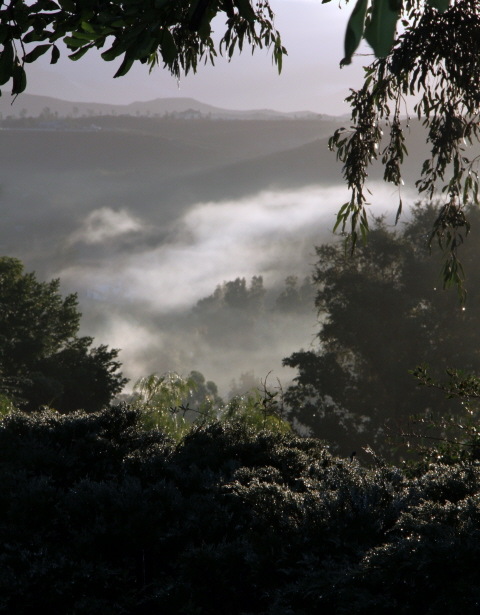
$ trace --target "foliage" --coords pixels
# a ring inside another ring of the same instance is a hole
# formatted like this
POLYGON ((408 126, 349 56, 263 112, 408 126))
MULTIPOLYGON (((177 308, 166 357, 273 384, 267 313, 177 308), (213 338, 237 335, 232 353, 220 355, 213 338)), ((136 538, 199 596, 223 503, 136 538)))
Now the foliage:
MULTIPOLYGON (((226 281, 216 287, 213 293, 199 300, 182 323, 182 331, 191 331, 193 344, 197 344, 198 352, 204 353, 206 348, 210 348, 212 354, 225 353, 223 360, 238 362, 234 352, 238 349, 248 353, 264 354, 267 349, 272 354, 279 344, 288 347, 288 336, 293 337, 292 329, 297 330, 305 321, 305 315, 313 314, 314 289, 310 278, 300 279, 294 275, 287 276, 283 284, 265 285, 262 276, 258 275, 247 281, 244 277, 226 281)), ((286 352, 279 351, 280 356, 286 352)), ((264 369, 268 372, 268 364, 264 369)))
MULTIPOLYGON (((408 110, 406 97, 414 96, 413 112, 426 131, 426 140, 430 147, 430 156, 424 161, 416 187, 430 199, 439 191, 443 194, 443 202, 430 231, 430 244, 435 239, 446 252, 442 271, 445 286, 456 284, 464 299, 463 277, 464 273, 458 257, 458 250, 469 230, 465 209, 469 203, 479 204, 478 155, 467 155, 467 148, 478 141, 480 100, 478 90, 480 75, 480 4, 475 0, 456 0, 450 4, 447 0, 404 2, 399 10, 397 3, 375 0, 372 16, 363 33, 376 51, 380 50, 369 37, 370 27, 377 22, 380 37, 391 37, 395 30, 381 30, 392 18, 394 12, 401 13, 403 30, 397 37, 391 50, 389 41, 377 54, 379 58, 366 68, 363 86, 347 98, 352 110, 352 126, 336 131, 329 144, 344 164, 343 171, 346 182, 351 191, 351 199, 340 209, 336 225, 348 230, 353 249, 360 233, 365 236, 368 229, 367 210, 368 191, 365 186, 370 165, 379 157, 384 168, 384 180, 402 186, 402 165, 407 154, 406 142, 410 121, 404 122, 401 114, 408 110), (384 14, 379 13, 381 6, 386 8, 384 14)), ((359 17, 357 23, 349 26, 358 43, 364 23, 359 17)), ((358 0, 356 11, 366 6, 366 0, 358 0)), ((354 50, 354 44, 346 52, 348 60, 354 50)), ((403 206, 400 196, 398 214, 403 206)))
POLYGON ((14 258, 2 257, 0 261, 0 391, 25 408, 36 410, 42 405, 50 405, 63 412, 71 411, 80 407, 88 411, 97 410, 109 404, 114 395, 122 389, 126 381, 118 371, 120 363, 116 360, 119 351, 102 346, 91 348, 94 339, 87 337, 77 337, 81 315, 78 311, 78 303, 75 293, 62 298, 59 289, 59 279, 46 282, 38 282, 34 273, 24 273, 22 262, 14 258))
MULTIPOLYGON (((295 352, 283 363, 298 370, 295 382, 284 395, 292 417, 309 427, 315 435, 337 443, 345 455, 369 445, 383 454, 389 454, 387 425, 392 436, 405 429, 405 423, 410 415, 429 415, 454 414, 461 409, 460 402, 454 408, 445 400, 438 399, 430 389, 417 387, 408 372, 419 363, 429 364, 435 378, 452 366, 473 373, 480 371, 479 309, 478 244, 465 245, 465 257, 469 264, 471 293, 467 305, 462 308, 452 295, 441 290, 436 261, 429 256, 426 241, 428 230, 437 213, 433 206, 417 206, 402 233, 389 229, 383 220, 376 220, 367 245, 359 247, 355 260, 348 257, 341 243, 324 245, 317 249, 318 262, 314 274, 317 290, 316 304, 319 315, 319 347, 315 350, 295 352)), ((478 226, 480 219, 478 212, 471 211, 472 222, 478 226)))
MULTIPOLYGON (((412 16, 418 8, 418 3, 414 2, 403 3, 395 0, 385 2, 381 0, 357 0, 346 28, 345 39, 345 57, 341 64, 349 64, 363 37, 369 44, 378 58, 387 56, 391 50, 395 40, 399 20, 402 18, 402 25, 406 25, 407 18, 412 16)), ((429 9, 433 8, 442 13, 446 11, 450 4, 450 0, 427 0, 426 5, 429 9)), ((327 2, 331 0, 323 0, 327 2)))
POLYGON ((0 42, 3 46, 0 56, 0 86, 12 79, 12 94, 18 94, 26 88, 25 64, 33 62, 43 54, 50 53, 51 63, 56 63, 60 56, 59 40, 64 42, 69 50, 69 58, 76 61, 91 49, 102 49, 101 57, 106 61, 122 58, 114 77, 124 76, 137 61, 152 67, 161 62, 170 73, 178 78, 184 73, 195 71, 201 61, 214 63, 216 53, 223 53, 231 58, 236 49, 242 50, 245 43, 254 48, 273 47, 273 59, 280 71, 283 55, 287 53, 273 24, 273 14, 267 0, 258 1, 253 5, 247 0, 116 0, 112 1, 42 0, 33 3, 21 0, 4 4, 0 9, 0 42), (225 31, 217 46, 212 37, 212 22, 216 17, 225 19, 225 31))
POLYGON ((2 522, 0 529, 0 613, 36 613, 41 610, 82 615, 132 613, 264 615, 321 613, 416 612, 419 606, 425 614, 478 612, 480 550, 478 507, 480 472, 477 464, 448 466, 432 463, 428 470, 411 479, 398 469, 381 466, 366 470, 357 463, 333 457, 318 440, 299 438, 293 434, 255 433, 243 424, 213 424, 191 433, 177 446, 156 430, 144 431, 139 413, 120 407, 93 414, 13 413, 0 422, 0 466, 2 522))
POLYGON ((249 391, 242 395, 236 395, 226 404, 221 408, 218 417, 221 422, 240 422, 248 427, 257 431, 262 430, 266 430, 281 433, 285 433, 289 432, 291 428, 289 423, 285 419, 285 415, 281 395, 282 391, 273 391, 268 389, 265 382, 263 385, 263 390, 255 389, 249 391))
POLYGON ((407 443, 420 453, 423 461, 427 463, 432 459, 445 464, 476 462, 480 460, 480 409, 478 401, 480 397, 480 379, 477 375, 469 374, 457 369, 446 369, 447 382, 432 377, 428 366, 420 365, 412 373, 416 378, 419 386, 431 388, 443 392, 447 399, 459 399, 461 403, 461 411, 454 415, 444 414, 439 417, 413 417, 411 427, 401 434, 407 443))
POLYGON ((138 380, 134 386, 134 393, 129 403, 133 408, 140 411, 144 425, 147 429, 158 428, 179 443, 189 433, 217 421, 224 423, 236 421, 258 431, 266 429, 283 433, 290 430, 290 426, 282 417, 282 409, 277 399, 278 394, 267 389, 265 384, 263 392, 252 390, 242 395, 234 396, 227 404, 218 396, 216 384, 205 379, 202 373, 194 371, 186 378, 172 371, 161 376, 153 374, 138 380))
POLYGON ((12 400, 8 397, 6 395, 0 394, 0 416, 3 416, 12 412, 15 410, 15 406, 12 400))
POLYGON ((198 372, 192 372, 186 379, 173 371, 160 376, 153 374, 139 379, 134 386, 133 407, 141 410, 145 426, 149 428, 155 427, 177 440, 182 439, 190 430, 195 423, 203 424, 216 416, 216 412, 221 402, 216 393, 216 385, 212 382, 205 383, 203 375, 198 372), (203 395, 198 395, 198 384, 203 385, 203 395), (191 407, 190 404, 195 400, 195 405, 191 407))
POLYGON ((285 286, 281 293, 277 297, 275 304, 276 309, 285 312, 291 312, 298 311, 307 307, 307 305, 309 309, 314 298, 311 278, 305 277, 300 286, 298 276, 290 275, 285 280, 285 286))

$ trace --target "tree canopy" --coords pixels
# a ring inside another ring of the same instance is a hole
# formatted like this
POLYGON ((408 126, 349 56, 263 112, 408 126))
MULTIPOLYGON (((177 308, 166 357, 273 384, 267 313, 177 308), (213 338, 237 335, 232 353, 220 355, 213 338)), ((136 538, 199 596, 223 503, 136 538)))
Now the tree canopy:
POLYGON ((409 123, 403 116, 412 114, 422 122, 431 153, 423 164, 415 187, 430 199, 436 195, 442 195, 442 205, 431 227, 429 243, 436 239, 445 252, 443 275, 445 286, 456 284, 464 298, 462 285, 464 274, 457 252, 469 230, 469 223, 464 211, 469 203, 479 204, 478 154, 468 154, 469 147, 478 142, 480 103, 478 84, 480 80, 480 4, 475 0, 442 0, 401 2, 376 0, 367 11, 367 0, 358 0, 347 31, 345 61, 349 61, 362 35, 372 45, 378 57, 365 71, 363 87, 348 96, 352 114, 351 127, 338 129, 330 141, 330 146, 344 164, 343 174, 352 196, 339 211, 336 224, 348 233, 354 247, 359 234, 365 235, 368 229, 367 209, 368 195, 366 184, 370 165, 380 157, 384 170, 384 180, 399 187, 399 215, 401 211, 402 165, 407 154, 409 123), (396 24, 401 19, 402 30, 396 35, 396 24), (414 100, 409 109, 409 96, 414 100))
MULTIPOLYGON (((455 368, 474 373, 480 370, 480 341, 478 261, 480 257, 478 244, 469 243, 465 248, 471 293, 467 307, 462 309, 454 295, 442 292, 437 260, 429 258, 425 240, 437 212, 436 207, 416 207, 402 232, 389 229, 383 220, 378 219, 371 230, 368 244, 359 246, 354 260, 348 257, 341 242, 317 247, 318 260, 314 274, 317 291, 316 304, 319 316, 318 348, 311 350, 295 352, 283 363, 298 370, 295 382, 285 393, 291 417, 308 426, 314 435, 337 443, 344 454, 369 445, 387 454, 392 445, 388 440, 387 428, 395 441, 406 426, 411 415, 446 415, 455 411, 455 405, 438 398, 431 389, 417 386, 410 372, 418 364, 429 364, 433 376, 441 377, 446 369, 455 368)), ((480 216, 475 209, 469 213, 476 228, 480 227, 480 216)))
POLYGON ((119 77, 125 75, 136 61, 153 67, 160 63, 172 74, 177 77, 195 70, 200 62, 213 62, 219 52, 231 57, 237 48, 241 50, 246 43, 253 48, 273 47, 273 59, 280 70, 284 52, 280 37, 273 24, 273 13, 267 0, 253 4, 248 0, 40 0, 33 3, 20 0, 2 3, 0 10, 0 43, 4 46, 0 56, 0 86, 12 79, 12 94, 20 94, 26 86, 25 64, 33 62, 44 53, 50 53, 51 63, 56 63, 60 56, 59 40, 66 44, 71 60, 77 60, 91 49, 101 50, 101 57, 108 62, 119 58, 121 62, 114 76, 119 77), (218 15, 225 19, 225 31, 217 46, 212 37, 212 20, 218 15))
POLYGON ((49 405, 61 411, 69 411, 81 408, 87 411, 97 410, 109 404, 115 394, 122 389, 126 381, 119 372, 118 351, 103 345, 92 349, 93 338, 78 336, 81 315, 78 310, 77 296, 73 293, 63 298, 59 291, 59 279, 39 283, 34 273, 24 273, 23 264, 15 258, 1 257, 0 262, 0 391, 18 402, 23 407, 34 411, 42 405, 49 405))

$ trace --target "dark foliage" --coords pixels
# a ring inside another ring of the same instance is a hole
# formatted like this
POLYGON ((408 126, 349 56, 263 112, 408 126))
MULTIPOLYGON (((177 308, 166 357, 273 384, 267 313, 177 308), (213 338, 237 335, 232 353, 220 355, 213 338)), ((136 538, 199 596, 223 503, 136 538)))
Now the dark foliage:
POLYGON ((80 408, 87 411, 96 411, 110 403, 115 394, 121 391, 126 381, 118 371, 121 364, 117 361, 118 351, 103 345, 92 349, 93 338, 87 337, 77 337, 81 315, 78 310, 78 302, 75 293, 62 298, 59 289, 59 280, 39 283, 34 273, 24 273, 22 262, 14 258, 2 257, 0 261, 0 392, 12 397, 23 409, 36 410, 43 405, 50 405, 63 412, 68 412, 80 408))
MULTIPOLYGON (((462 306, 454 294, 442 290, 437 260, 429 254, 427 243, 429 229, 438 211, 432 206, 417 206, 402 232, 390 229, 383 220, 377 220, 366 245, 360 246, 353 258, 346 254, 341 243, 317 248, 318 261, 314 275, 317 288, 316 304, 319 316, 318 350, 299 351, 284 360, 284 364, 299 370, 294 384, 285 394, 292 416, 311 429, 314 435, 339 444, 343 455, 369 445, 384 454, 389 454, 388 432, 395 437, 400 433, 411 415, 446 415, 461 409, 425 387, 417 386, 409 371, 420 363, 430 365, 433 375, 439 377, 452 366, 470 373, 480 372, 480 329, 479 312, 478 243, 467 241, 463 248, 464 260, 469 270, 468 286, 470 290, 466 306, 462 306)), ((470 211, 472 225, 478 227, 480 220, 477 210, 470 211)))
POLYGON ((480 607, 478 509, 480 470, 476 464, 434 465, 410 479, 398 469, 381 466, 371 469, 331 456, 318 440, 264 432, 255 436, 244 426, 215 424, 191 434, 177 447, 158 432, 141 430, 137 413, 120 406, 100 413, 60 415, 50 412, 8 415, 0 425, 0 467, 2 520, 0 524, 0 612, 24 614, 42 612, 86 614, 259 614, 366 613, 377 612, 476 613, 480 607))

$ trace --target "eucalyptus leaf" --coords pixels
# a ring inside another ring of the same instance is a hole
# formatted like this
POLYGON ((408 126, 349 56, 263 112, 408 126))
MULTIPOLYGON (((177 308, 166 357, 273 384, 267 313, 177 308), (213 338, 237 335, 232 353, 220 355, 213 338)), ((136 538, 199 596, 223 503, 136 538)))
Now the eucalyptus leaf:
POLYGON ((358 0, 353 10, 347 25, 344 44, 345 53, 345 57, 342 61, 342 64, 350 64, 353 55, 359 45, 363 35, 364 31, 365 18, 369 0, 358 0))
POLYGON ((375 55, 379 58, 386 57, 390 52, 394 42, 397 22, 399 18, 401 5, 397 0, 373 0, 371 19, 365 29, 365 38, 374 51, 375 55))

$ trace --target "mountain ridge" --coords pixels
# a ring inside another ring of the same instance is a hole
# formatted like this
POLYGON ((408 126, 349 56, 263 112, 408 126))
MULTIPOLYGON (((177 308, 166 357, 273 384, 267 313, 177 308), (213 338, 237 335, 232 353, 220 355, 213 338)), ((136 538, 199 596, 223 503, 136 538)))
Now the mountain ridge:
POLYGON ((15 117, 37 117, 43 115, 58 117, 71 117, 105 115, 132 115, 161 116, 169 114, 177 114, 184 119, 194 119, 198 117, 209 117, 213 119, 280 119, 330 119, 334 117, 304 110, 293 112, 284 112, 268 109, 235 110, 222 108, 187 97, 175 97, 158 98, 148 101, 137 101, 127 104, 111 104, 92 102, 78 102, 65 100, 53 97, 30 94, 22 94, 12 102, 6 97, 0 97, 0 113, 3 118, 10 116, 15 117))

